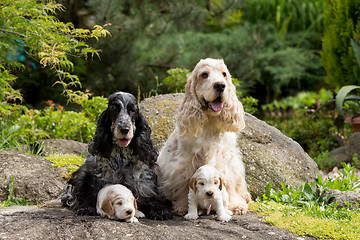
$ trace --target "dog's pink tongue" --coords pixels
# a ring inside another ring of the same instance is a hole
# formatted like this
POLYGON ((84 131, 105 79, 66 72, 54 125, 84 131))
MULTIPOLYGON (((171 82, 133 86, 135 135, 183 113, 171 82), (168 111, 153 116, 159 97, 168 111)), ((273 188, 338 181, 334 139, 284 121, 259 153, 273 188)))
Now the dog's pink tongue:
POLYGON ((209 107, 213 110, 217 112, 221 111, 223 107, 223 103, 219 101, 216 100, 212 102, 209 102, 209 107))
POLYGON ((125 139, 119 139, 117 140, 119 145, 122 146, 127 146, 129 144, 129 140, 125 139))

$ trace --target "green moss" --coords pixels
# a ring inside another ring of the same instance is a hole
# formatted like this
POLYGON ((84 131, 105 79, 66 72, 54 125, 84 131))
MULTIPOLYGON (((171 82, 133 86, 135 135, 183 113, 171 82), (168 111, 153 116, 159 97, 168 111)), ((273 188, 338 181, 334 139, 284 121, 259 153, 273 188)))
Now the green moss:
POLYGON ((66 170, 65 171, 62 175, 63 178, 68 179, 70 178, 72 173, 76 171, 85 161, 86 160, 82 157, 74 154, 57 154, 55 155, 51 155, 45 158, 47 160, 54 164, 53 165, 53 166, 59 168, 63 168, 66 170))
POLYGON ((347 220, 341 219, 339 220, 327 218, 318 218, 306 215, 300 211, 294 211, 294 209, 289 206, 270 201, 270 202, 255 203, 255 201, 249 205, 249 209, 259 213, 264 217, 264 221, 269 223, 274 226, 288 230, 299 235, 316 237, 320 239, 360 239, 360 213, 355 211, 352 213, 353 215, 351 220, 347 220))

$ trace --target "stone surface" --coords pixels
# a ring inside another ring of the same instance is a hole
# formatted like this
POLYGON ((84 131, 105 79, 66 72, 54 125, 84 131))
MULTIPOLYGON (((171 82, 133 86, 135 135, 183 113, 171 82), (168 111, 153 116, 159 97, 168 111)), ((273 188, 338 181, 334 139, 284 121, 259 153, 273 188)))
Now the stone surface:
MULTIPOLYGON (((283 134, 277 129, 249 114, 245 115, 246 128, 239 133, 238 143, 242 152, 246 170, 248 187, 253 199, 260 196, 264 193, 266 183, 270 180, 273 184, 274 189, 280 189, 282 182, 295 187, 299 186, 305 181, 312 182, 318 173, 318 168, 316 164, 301 147, 300 145, 283 134)), ((153 131, 152 136, 155 145, 160 149, 175 127, 175 119, 179 105, 183 98, 184 94, 168 94, 146 99, 139 104, 142 112, 148 121, 153 131)))
POLYGON ((77 216, 72 212, 63 208, 55 208, 31 206, 29 207, 20 207, 0 208, 0 239, 32 239, 36 240, 41 239, 106 239, 134 239, 138 240, 147 239, 164 239, 168 240, 189 239, 251 239, 256 240, 261 239, 274 240, 297 239, 317 239, 310 237, 303 237, 297 236, 283 229, 273 227, 266 223, 262 222, 260 218, 254 213, 249 213, 242 216, 235 216, 230 222, 224 223, 217 221, 215 215, 204 216, 194 221, 187 221, 179 217, 165 221, 159 221, 144 219, 140 219, 138 223, 129 224, 129 223, 112 220, 98 216, 77 216))
POLYGON ((333 190, 329 189, 331 190, 326 191, 323 197, 324 197, 335 194, 336 196, 330 201, 333 202, 338 203, 338 208, 344 208, 355 209, 359 209, 360 203, 360 189, 357 189, 353 191, 345 191, 333 190), (349 203, 349 207, 348 205, 349 203))
POLYGON ((32 155, 22 154, 9 150, 10 151, 0 151, 0 201, 6 201, 9 194, 9 187, 12 177, 14 178, 14 188, 13 197, 25 199, 34 204, 38 204, 56 198, 64 188, 66 182, 61 178, 59 173, 56 168, 52 167, 50 162, 41 157, 32 155))
POLYGON ((83 151, 84 152, 87 151, 87 144, 71 140, 59 139, 44 139, 46 140, 41 140, 37 141, 38 145, 31 144, 30 146, 25 145, 21 147, 21 151, 24 152, 39 152, 39 154, 45 156, 53 154, 72 154, 81 155, 83 151))

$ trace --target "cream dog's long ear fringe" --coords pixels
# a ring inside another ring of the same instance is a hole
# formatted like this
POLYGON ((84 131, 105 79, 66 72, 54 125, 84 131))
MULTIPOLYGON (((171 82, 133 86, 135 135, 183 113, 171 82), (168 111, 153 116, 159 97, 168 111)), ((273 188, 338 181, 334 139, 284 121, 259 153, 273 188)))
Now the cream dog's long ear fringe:
POLYGON ((184 101, 180 104, 180 111, 177 117, 177 124, 180 131, 180 136, 198 136, 202 134, 203 124, 205 120, 205 115, 202 109, 201 103, 200 103, 195 94, 194 85, 195 85, 194 74, 192 74, 189 78, 185 87, 185 97, 184 101))
POLYGON ((238 132, 245 128, 244 112, 243 107, 241 103, 238 99, 236 95, 236 91, 235 87, 232 83, 229 95, 230 93, 230 97, 229 99, 224 105, 224 107, 221 113, 220 118, 222 123, 220 124, 224 127, 222 128, 224 131, 233 132, 238 132))

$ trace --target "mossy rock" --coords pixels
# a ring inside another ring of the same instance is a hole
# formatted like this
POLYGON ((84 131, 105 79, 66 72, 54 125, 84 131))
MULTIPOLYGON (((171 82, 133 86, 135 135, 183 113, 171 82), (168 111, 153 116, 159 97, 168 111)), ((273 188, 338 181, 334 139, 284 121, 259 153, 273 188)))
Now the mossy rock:
MULTIPOLYGON (((283 134, 277 129, 271 126, 251 115, 246 113, 245 118, 246 128, 238 134, 238 144, 243 155, 243 159, 246 169, 248 187, 253 199, 264 194, 265 186, 268 181, 271 181, 275 190, 281 188, 281 182, 294 187, 299 187, 304 181, 313 182, 318 172, 318 168, 316 164, 302 148, 299 144, 283 134)), ((145 99, 140 104, 140 108, 152 129, 152 138, 156 147, 160 150, 164 143, 175 127, 175 118, 178 112, 179 106, 185 94, 168 94, 145 99)))

